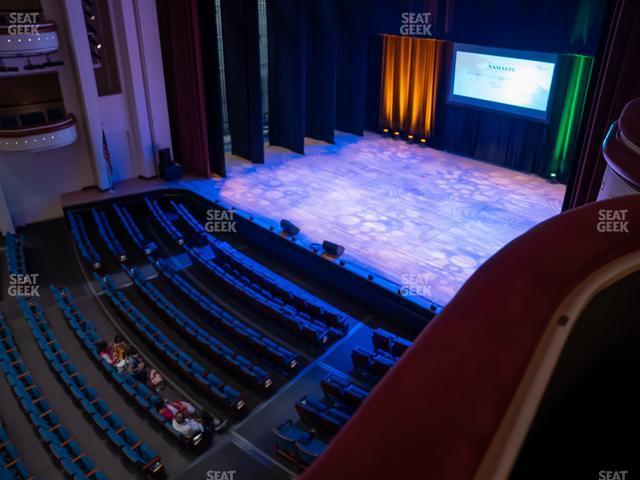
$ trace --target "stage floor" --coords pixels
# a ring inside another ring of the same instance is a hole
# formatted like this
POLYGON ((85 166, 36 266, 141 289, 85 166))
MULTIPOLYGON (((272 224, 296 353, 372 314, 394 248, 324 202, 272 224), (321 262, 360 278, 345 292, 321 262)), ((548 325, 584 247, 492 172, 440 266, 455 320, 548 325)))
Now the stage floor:
MULTIPOLYGON (((534 175, 514 171, 491 164, 369 133, 362 137, 337 132, 335 145, 321 144, 307 145, 304 157, 276 147, 266 147, 266 165, 255 165, 243 160, 231 159, 226 179, 212 181, 219 197, 245 211, 277 220, 285 218, 298 225, 308 240, 320 243, 326 239, 345 246, 345 259, 363 266, 441 305, 448 302, 477 268, 503 246, 535 225, 560 212, 565 186, 553 183, 534 175)), ((205 186, 199 181, 198 192, 205 186)))
POLYGON ((305 156, 277 147, 265 147, 266 164, 260 166, 228 154, 227 179, 202 179, 186 177, 176 182, 132 179, 116 184, 115 189, 105 193, 92 190, 63 194, 62 205, 68 207, 83 203, 164 188, 182 187, 191 190, 210 200, 220 199, 253 215, 274 220, 289 219, 301 228, 302 237, 308 244, 329 240, 346 247, 344 258, 398 284, 431 301, 445 305, 479 266, 507 243, 539 223, 560 212, 565 188, 534 175, 518 172, 491 164, 369 133, 363 137, 337 132, 335 146, 309 140, 305 156))

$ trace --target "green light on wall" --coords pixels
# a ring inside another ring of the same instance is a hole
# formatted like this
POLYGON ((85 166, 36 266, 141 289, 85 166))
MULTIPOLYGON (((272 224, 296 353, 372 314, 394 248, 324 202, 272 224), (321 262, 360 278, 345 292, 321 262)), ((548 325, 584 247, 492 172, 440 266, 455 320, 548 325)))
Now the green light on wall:
POLYGON ((565 172, 568 167, 568 163, 574 143, 574 138, 582 117, 590 78, 593 64, 593 57, 578 55, 569 55, 572 63, 567 89, 553 152, 551 165, 549 171, 554 172, 565 172))

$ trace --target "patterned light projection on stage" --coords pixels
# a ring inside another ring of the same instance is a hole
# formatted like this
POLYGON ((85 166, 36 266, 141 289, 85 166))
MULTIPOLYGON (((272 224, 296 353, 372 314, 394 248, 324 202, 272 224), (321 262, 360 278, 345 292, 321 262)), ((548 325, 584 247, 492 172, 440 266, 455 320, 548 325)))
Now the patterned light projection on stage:
POLYGON ((383 39, 383 55, 380 116, 380 127, 413 135, 422 139, 430 139, 432 133, 435 115, 439 72, 443 53, 443 41, 432 39, 386 35, 383 39))

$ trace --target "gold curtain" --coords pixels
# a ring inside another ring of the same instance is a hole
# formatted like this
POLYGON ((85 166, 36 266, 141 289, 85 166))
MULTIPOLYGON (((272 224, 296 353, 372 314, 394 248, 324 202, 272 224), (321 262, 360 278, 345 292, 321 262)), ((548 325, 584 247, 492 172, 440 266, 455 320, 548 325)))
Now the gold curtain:
POLYGON ((432 132, 435 114, 437 89, 443 42, 438 40, 403 36, 384 35, 383 42, 382 83, 381 88, 380 127, 413 135, 419 138, 429 139, 432 132))

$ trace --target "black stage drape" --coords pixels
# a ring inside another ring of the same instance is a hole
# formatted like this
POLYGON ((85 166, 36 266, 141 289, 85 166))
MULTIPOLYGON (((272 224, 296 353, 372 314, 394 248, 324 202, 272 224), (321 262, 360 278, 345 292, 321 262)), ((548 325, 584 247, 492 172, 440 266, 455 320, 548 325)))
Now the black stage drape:
MULTIPOLYGON (((337 50, 336 83, 336 126, 338 130, 359 135, 363 134, 365 127, 365 109, 367 78, 367 71, 369 56, 369 35, 370 23, 367 16, 362 13, 375 7, 375 4, 367 0, 350 0, 336 3, 337 24, 339 44, 337 50)), ((375 77, 378 81, 373 84, 378 86, 374 93, 377 97, 379 90, 379 77, 375 77)), ((375 61, 380 61, 380 57, 375 57, 375 61)))
POLYGON ((337 22, 334 2, 325 0, 306 0, 306 28, 305 32, 306 40, 306 121, 305 130, 306 136, 334 144, 334 133, 336 121, 336 78, 338 33, 336 28, 337 22))
POLYGON ((306 14, 306 2, 298 0, 269 0, 267 5, 269 76, 269 138, 270 144, 284 147, 304 155, 306 87, 305 73, 306 69, 306 45, 305 36, 306 14))
POLYGON ((210 170, 221 176, 226 176, 224 145, 222 101, 219 69, 215 4, 209 0, 198 0, 200 24, 200 39, 201 43, 206 119, 208 139, 209 162, 210 170))
POLYGON ((221 9, 223 41, 226 53, 224 57, 228 115, 232 147, 232 153, 256 163, 264 163, 264 143, 262 121, 262 104, 259 45, 258 6, 257 0, 221 0, 221 9))

